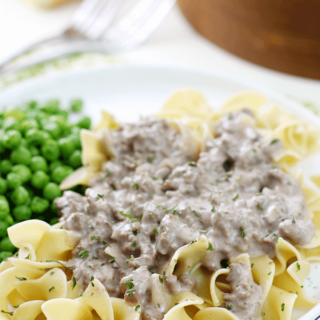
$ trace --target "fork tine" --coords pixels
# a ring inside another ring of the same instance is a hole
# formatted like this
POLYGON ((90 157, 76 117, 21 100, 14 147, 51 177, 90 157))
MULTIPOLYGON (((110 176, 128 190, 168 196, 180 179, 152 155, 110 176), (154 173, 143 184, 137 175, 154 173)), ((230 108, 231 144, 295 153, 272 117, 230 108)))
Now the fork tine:
MULTIPOLYGON (((108 41, 108 46, 112 47, 113 51, 117 51, 127 49, 136 45, 137 44, 142 42, 148 38, 159 25, 165 17, 175 4, 176 0, 154 0, 151 5, 139 15, 137 11, 133 14, 129 13, 130 19, 126 15, 120 23, 113 28, 105 35, 104 39, 108 41)), ((149 0, 149 4, 152 2, 149 0)))
POLYGON ((110 25, 111 24, 116 13, 119 9, 121 5, 123 2, 123 0, 109 0, 108 2, 100 12, 99 14, 88 29, 86 31, 86 35, 91 39, 97 39, 101 37, 105 31, 110 25))
MULTIPOLYGON (((111 6, 115 6, 115 0, 85 0, 83 5, 75 15, 72 23, 72 27, 78 32, 87 36, 86 32, 95 22, 103 10, 108 9, 110 13, 103 22, 106 26, 111 23, 115 12, 115 10, 111 10, 111 6)), ((121 4, 121 0, 117 1, 121 4)))

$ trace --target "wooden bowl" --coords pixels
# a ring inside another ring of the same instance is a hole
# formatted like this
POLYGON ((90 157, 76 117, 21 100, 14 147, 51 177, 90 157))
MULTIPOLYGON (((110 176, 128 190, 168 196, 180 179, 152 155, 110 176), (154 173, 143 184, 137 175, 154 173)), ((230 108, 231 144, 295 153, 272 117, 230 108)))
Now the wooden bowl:
POLYGON ((196 30, 208 39, 224 49, 238 56, 260 65, 280 71, 300 76, 316 79, 320 79, 320 0, 198 0, 178 0, 179 6, 186 17, 196 30))

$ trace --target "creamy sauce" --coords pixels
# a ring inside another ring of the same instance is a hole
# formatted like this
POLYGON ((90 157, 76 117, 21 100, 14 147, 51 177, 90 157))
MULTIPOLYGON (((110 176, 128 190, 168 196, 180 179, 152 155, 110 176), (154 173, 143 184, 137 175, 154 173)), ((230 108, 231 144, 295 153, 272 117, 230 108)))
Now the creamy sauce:
MULTIPOLYGON (((136 124, 125 124, 118 129, 105 133, 105 143, 114 155, 114 160, 105 163, 99 177, 91 182, 84 197, 71 191, 65 192, 63 196, 55 201, 64 222, 64 228, 75 232, 79 238, 79 243, 73 252, 74 258, 68 261, 68 265, 74 267, 74 277, 86 288, 92 276, 103 283, 111 296, 124 297, 127 302, 141 305, 142 319, 162 319, 166 311, 153 304, 150 297, 151 272, 161 273, 176 250, 205 234, 212 245, 213 251, 209 251, 202 262, 203 266, 212 272, 221 268, 221 260, 234 258, 245 251, 253 257, 267 254, 272 259, 275 255, 275 243, 280 236, 295 245, 302 245, 310 242, 314 233, 314 226, 309 219, 304 196, 297 181, 280 170, 272 161, 272 157, 283 148, 278 140, 266 141, 242 119, 251 116, 247 111, 227 115, 217 125, 215 139, 207 143, 206 151, 201 153, 197 161, 193 162, 184 139, 163 120, 145 118, 136 124)), ((258 319, 261 307, 260 294, 261 288, 254 283, 251 276, 241 264, 230 264, 229 279, 232 293, 224 295, 229 307, 241 319, 258 319), (253 303, 255 307, 243 307, 253 303)), ((179 279, 175 276, 164 276, 164 281, 172 294, 185 290, 195 292, 196 279, 186 273, 179 279)))

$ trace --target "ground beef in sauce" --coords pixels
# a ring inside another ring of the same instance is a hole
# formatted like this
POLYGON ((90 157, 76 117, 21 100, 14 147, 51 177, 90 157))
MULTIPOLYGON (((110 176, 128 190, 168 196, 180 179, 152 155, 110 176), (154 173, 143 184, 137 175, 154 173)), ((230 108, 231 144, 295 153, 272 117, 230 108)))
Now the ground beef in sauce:
MULTIPOLYGON (((195 160, 190 152, 184 138, 165 121, 151 118, 143 119, 135 124, 125 124, 113 131, 104 133, 106 145, 115 158, 103 164, 102 174, 91 182, 83 197, 71 191, 66 191, 63 196, 55 201, 65 229, 75 232, 80 240, 67 264, 74 267, 74 277, 85 289, 92 276, 103 283, 112 297, 124 297, 126 301, 141 304, 142 319, 162 319, 166 310, 160 309, 152 303, 150 293, 151 285, 150 274, 163 269, 177 249, 205 233, 214 250, 208 251, 202 266, 213 272, 221 267, 221 260, 234 258, 245 251, 253 257, 267 254, 271 258, 275 256, 274 249, 277 237, 281 237, 296 245, 310 243, 314 233, 314 226, 308 218, 305 199, 298 182, 280 170, 272 161, 273 156, 283 149, 278 139, 271 142, 264 139, 242 119, 244 113, 238 112, 223 117, 216 126, 216 138, 208 142, 205 151, 195 160)), ((226 301, 232 303, 234 312, 242 319, 258 319, 260 287, 254 284, 252 277, 241 264, 231 264, 229 278, 232 293, 225 295, 226 301), (244 308, 243 301, 257 306, 244 308)), ((164 276, 165 283, 172 294, 185 290, 194 291, 196 278, 184 274, 180 279, 170 276, 164 276)), ((245 117, 252 116, 247 111, 245 117)))

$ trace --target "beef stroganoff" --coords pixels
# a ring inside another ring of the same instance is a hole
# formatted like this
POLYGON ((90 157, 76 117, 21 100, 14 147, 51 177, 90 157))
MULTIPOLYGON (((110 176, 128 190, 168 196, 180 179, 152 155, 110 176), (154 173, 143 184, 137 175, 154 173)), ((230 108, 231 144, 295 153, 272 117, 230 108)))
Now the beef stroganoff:
POLYGON ((307 296, 302 283, 311 269, 308 261, 319 260, 319 244, 317 218, 320 196, 304 185, 289 173, 289 166, 319 149, 319 132, 280 110, 278 125, 271 110, 259 110, 265 99, 257 94, 240 95, 226 103, 220 112, 215 113, 209 108, 201 94, 191 91, 180 91, 170 99, 157 117, 147 117, 135 123, 118 125, 106 112, 95 133, 86 131, 82 133, 84 167, 72 174, 61 186, 67 188, 80 183, 89 184, 84 196, 68 190, 55 203, 61 216, 60 223, 52 227, 43 222, 34 220, 11 227, 9 233, 11 241, 20 249, 17 257, 11 258, 0 265, 0 282, 5 286, 1 293, 1 317, 17 319, 23 310, 30 313, 30 320, 40 316, 44 319, 141 319, 145 320, 168 319, 291 319, 293 307, 311 307, 319 302, 307 296), (294 131, 295 126, 303 130, 303 141, 298 137, 299 131, 294 131), (287 142, 288 131, 293 134, 287 142))

